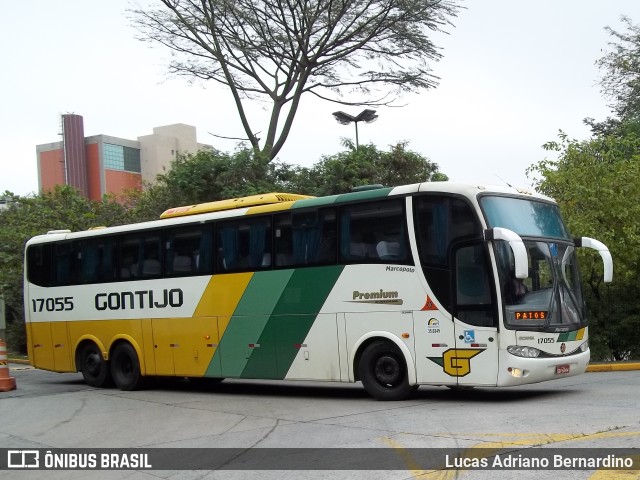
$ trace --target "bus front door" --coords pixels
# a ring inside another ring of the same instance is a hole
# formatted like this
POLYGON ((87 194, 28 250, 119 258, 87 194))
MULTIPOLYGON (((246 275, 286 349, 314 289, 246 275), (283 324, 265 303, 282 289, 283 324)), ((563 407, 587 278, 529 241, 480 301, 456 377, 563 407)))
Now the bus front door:
POLYGON ((485 245, 480 242, 468 242, 458 246, 453 252, 454 273, 453 277, 453 306, 455 337, 455 350, 445 362, 456 377, 459 386, 489 385, 497 385, 498 360, 497 313, 495 306, 495 294, 485 245))

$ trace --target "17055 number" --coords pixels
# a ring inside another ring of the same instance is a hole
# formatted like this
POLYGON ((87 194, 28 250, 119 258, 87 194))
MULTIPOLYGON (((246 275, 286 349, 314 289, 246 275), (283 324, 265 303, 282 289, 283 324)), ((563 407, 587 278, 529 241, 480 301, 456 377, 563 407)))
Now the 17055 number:
POLYGON ((69 311, 74 309, 73 297, 56 297, 54 298, 42 298, 32 299, 32 304, 33 312, 41 312, 46 311, 50 312, 59 311, 69 311))

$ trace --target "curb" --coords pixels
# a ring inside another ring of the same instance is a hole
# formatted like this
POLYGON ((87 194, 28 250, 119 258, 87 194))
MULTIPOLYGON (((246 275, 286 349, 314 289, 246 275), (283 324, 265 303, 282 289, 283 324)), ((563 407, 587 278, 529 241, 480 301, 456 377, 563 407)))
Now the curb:
POLYGON ((8 363, 13 363, 25 365, 31 365, 31 363, 29 359, 25 359, 9 358, 8 361, 8 363))
POLYGON ((589 364, 587 367, 586 372, 598 372, 619 371, 623 371, 640 370, 640 362, 626 362, 624 363, 603 363, 589 364))

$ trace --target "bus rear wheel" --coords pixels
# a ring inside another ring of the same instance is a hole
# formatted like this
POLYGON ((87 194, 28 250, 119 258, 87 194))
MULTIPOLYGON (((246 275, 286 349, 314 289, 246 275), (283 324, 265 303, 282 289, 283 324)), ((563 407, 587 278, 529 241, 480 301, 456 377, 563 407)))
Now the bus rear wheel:
POLYGON ((378 400, 401 400, 406 398, 416 389, 409 384, 406 363, 402 354, 395 344, 388 341, 375 341, 366 347, 360 358, 358 366, 359 377, 368 393, 378 400))
POLYGON ((97 388, 107 387, 111 385, 111 378, 109 369, 109 365, 104 359, 100 348, 94 343, 87 343, 82 349, 80 353, 80 370, 86 383, 90 386, 97 388))
POLYGON ((127 343, 120 343, 115 348, 111 357, 111 375, 115 384, 119 389, 127 391, 135 390, 141 386, 142 376, 140 370, 140 365, 137 353, 131 344, 127 343))

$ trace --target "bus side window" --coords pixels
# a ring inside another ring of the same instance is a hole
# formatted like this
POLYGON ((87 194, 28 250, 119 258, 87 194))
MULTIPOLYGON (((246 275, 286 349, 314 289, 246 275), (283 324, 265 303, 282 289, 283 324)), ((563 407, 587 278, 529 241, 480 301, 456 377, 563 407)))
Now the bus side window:
POLYGON ((138 257, 139 243, 136 238, 125 238, 121 240, 119 248, 119 278, 122 280, 128 280, 138 275, 138 271, 137 267, 138 263, 138 257))
POLYGON ((340 261, 344 263, 396 263, 405 264, 411 260, 406 232, 404 209, 401 200, 388 200, 373 203, 342 207, 340 218, 340 261))
POLYGON ((293 232, 290 213, 278 215, 274 216, 274 250, 275 254, 274 263, 275 267, 292 267, 296 264, 294 263, 293 242, 293 232))
POLYGON ((199 274, 211 273, 211 266, 212 235, 210 226, 191 226, 183 228, 169 230, 165 234, 165 270, 168 275, 183 276, 199 274))
POLYGON ((160 246, 161 236, 148 236, 144 239, 143 248, 142 265, 141 276, 144 278, 153 278, 162 276, 161 250, 160 246))
POLYGON ((99 237, 97 238, 84 240, 79 243, 78 254, 78 283, 84 283, 109 282, 115 280, 116 268, 115 262, 116 242, 115 237, 99 237))
POLYGON ((336 214, 335 209, 325 209, 319 212, 319 224, 315 227, 319 233, 314 234, 319 241, 315 257, 315 262, 319 264, 335 264, 337 256, 337 231, 336 214))
POLYGON ((53 286, 52 257, 52 250, 53 244, 37 244, 29 247, 27 251, 27 273, 29 282, 39 286, 46 287, 53 286))
POLYGON ((275 216, 275 250, 276 254, 275 265, 279 267, 326 265, 335 263, 336 257, 336 218, 335 209, 331 208, 302 212, 294 212, 275 216))
POLYGON ((68 285, 76 282, 77 272, 77 253, 73 242, 69 241, 55 243, 53 246, 54 252, 54 280, 53 282, 55 286, 68 285))
POLYGON ((120 279, 129 280, 151 278, 158 278, 162 276, 161 249, 161 234, 157 233, 144 233, 146 234, 125 236, 120 243, 120 279))
POLYGON ((259 217, 243 219, 239 221, 220 222, 217 226, 217 243, 218 247, 217 258, 217 271, 223 273, 239 271, 248 271, 263 270, 271 267, 271 217, 259 217))

